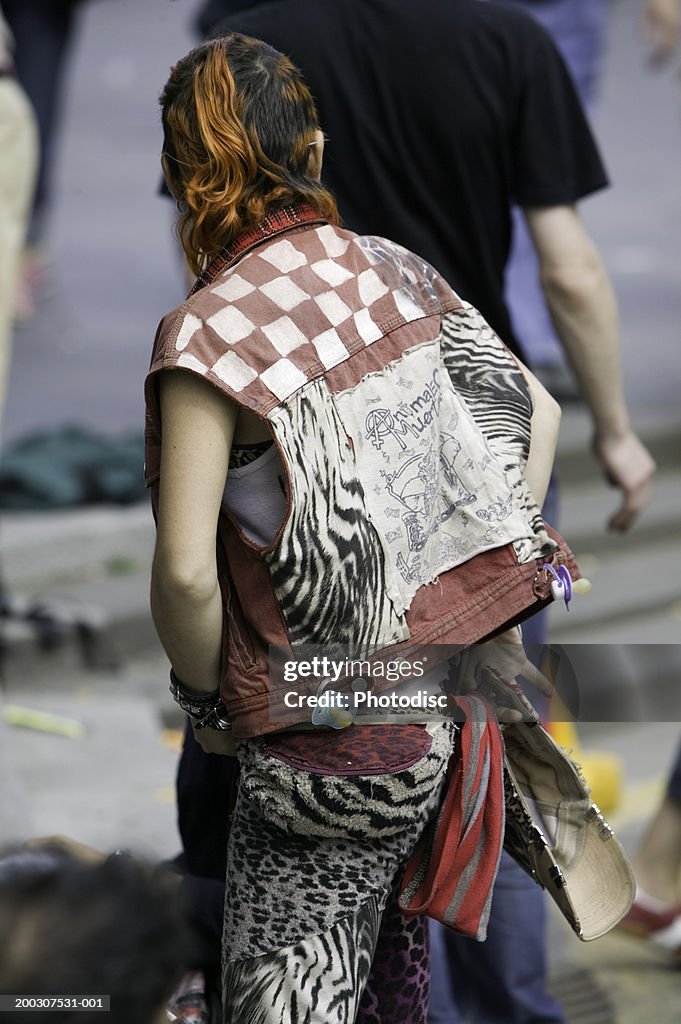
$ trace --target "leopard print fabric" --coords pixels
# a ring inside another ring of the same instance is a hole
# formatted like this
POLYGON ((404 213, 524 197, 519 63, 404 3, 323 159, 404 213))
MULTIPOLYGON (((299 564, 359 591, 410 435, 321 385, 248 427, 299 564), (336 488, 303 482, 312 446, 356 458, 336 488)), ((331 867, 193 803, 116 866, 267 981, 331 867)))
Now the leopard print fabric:
POLYGON ((540 833, 525 807, 515 786, 509 772, 504 771, 504 790, 506 817, 504 840, 504 847, 514 859, 534 880, 538 882, 535 863, 537 854, 545 845, 540 833))
POLYGON ((239 469, 249 465, 271 448, 273 440, 249 444, 233 444, 230 452, 229 465, 229 469, 239 469))
POLYGON ((432 738, 422 725, 394 725, 386 724, 359 728, 347 728, 333 732, 288 734, 266 742, 264 749, 266 754, 297 768, 319 775, 376 775, 391 774, 413 766, 427 754, 432 744, 432 738))
POLYGON ((369 979, 362 997, 355 1024, 427 1024, 430 982, 429 955, 429 935, 427 918, 421 914, 407 920, 398 906, 399 886, 395 886, 384 911, 369 979))

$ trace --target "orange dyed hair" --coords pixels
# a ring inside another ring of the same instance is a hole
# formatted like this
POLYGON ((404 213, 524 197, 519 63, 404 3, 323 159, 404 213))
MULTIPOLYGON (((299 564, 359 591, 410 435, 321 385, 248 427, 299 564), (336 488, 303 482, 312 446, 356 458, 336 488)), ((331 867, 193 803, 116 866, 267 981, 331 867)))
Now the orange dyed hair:
POLYGON ((310 204, 326 219, 337 224, 338 215, 334 199, 326 189, 308 174, 309 147, 319 126, 314 101, 297 68, 288 58, 263 42, 234 33, 199 45, 173 67, 160 99, 169 184, 183 211, 177 230, 190 266, 197 275, 210 257, 269 212, 302 200, 310 204))

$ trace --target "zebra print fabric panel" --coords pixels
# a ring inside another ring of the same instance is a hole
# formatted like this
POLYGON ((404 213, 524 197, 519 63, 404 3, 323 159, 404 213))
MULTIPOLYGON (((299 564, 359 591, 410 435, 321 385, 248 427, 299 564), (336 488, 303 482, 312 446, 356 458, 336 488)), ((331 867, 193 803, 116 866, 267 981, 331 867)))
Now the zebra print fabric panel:
POLYGON ((224 960, 243 961, 294 945, 309 935, 322 934, 374 895, 383 898, 390 890, 400 867, 405 864, 430 819, 437 813, 448 764, 454 746, 456 726, 449 720, 427 726, 433 741, 429 751, 413 766, 388 775, 323 776, 291 767, 265 753, 263 741, 249 741, 240 746, 241 784, 229 840, 226 883, 231 896, 225 905, 224 960))
POLYGON ((502 462, 505 475, 512 489, 514 504, 522 509, 530 528, 530 536, 515 545, 519 561, 523 562, 552 553, 556 546, 546 533, 541 513, 523 477, 523 468, 528 456, 531 434, 532 400, 526 381, 514 358, 476 309, 468 303, 463 303, 463 310, 444 316, 442 323, 442 351, 445 366, 456 391, 464 400, 486 439, 490 449, 502 462))
POLYGON ((384 556, 380 540, 367 515, 364 492, 356 472, 353 452, 323 380, 316 380, 295 395, 286 406, 274 410, 269 421, 280 446, 289 477, 292 512, 274 549, 266 557, 272 581, 292 643, 353 645, 363 649, 408 639, 408 630, 403 616, 397 614, 387 592, 384 556))
POLYGON ((342 919, 327 930, 274 953, 241 962, 228 962, 223 966, 224 1024, 346 1024, 355 1020, 363 990, 368 977, 379 932, 383 899, 374 897, 365 902, 355 913, 342 919))
POLYGON ((413 766, 385 774, 333 775, 302 770, 268 752, 266 745, 253 740, 241 754, 241 784, 245 793, 259 808, 261 814, 283 831, 303 835, 334 838, 352 838, 361 841, 368 837, 379 838, 399 835, 408 830, 423 813, 422 803, 440 786, 442 766, 451 754, 452 723, 448 720, 427 726, 432 740, 429 749, 413 766))

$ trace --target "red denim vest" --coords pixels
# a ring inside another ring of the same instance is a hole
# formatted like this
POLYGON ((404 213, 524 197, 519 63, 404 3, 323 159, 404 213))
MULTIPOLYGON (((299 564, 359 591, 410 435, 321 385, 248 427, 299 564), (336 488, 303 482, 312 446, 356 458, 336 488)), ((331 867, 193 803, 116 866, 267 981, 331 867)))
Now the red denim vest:
POLYGON ((574 577, 579 572, 562 538, 546 527, 521 475, 529 443, 531 397, 516 361, 479 315, 426 262, 386 239, 359 236, 321 221, 309 207, 295 207, 273 214, 214 260, 182 305, 161 320, 146 383, 146 478, 156 510, 162 431, 156 391, 157 372, 176 368, 202 376, 238 405, 268 422, 287 476, 287 515, 267 549, 251 542, 225 507, 220 513, 217 530, 217 558, 224 613, 222 696, 238 739, 308 721, 309 710, 282 707, 289 685, 270 677, 270 645, 337 645, 397 654, 431 644, 467 646, 529 616, 550 600, 551 573, 544 565, 566 563, 574 577))

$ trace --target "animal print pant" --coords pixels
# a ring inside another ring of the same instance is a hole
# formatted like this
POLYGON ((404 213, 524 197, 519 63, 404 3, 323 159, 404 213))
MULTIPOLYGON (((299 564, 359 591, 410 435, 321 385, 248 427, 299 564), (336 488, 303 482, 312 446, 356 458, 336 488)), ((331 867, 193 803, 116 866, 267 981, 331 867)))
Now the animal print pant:
MULTIPOLYGON (((236 1024, 353 1024, 362 1002, 361 1021, 384 1024, 382 1004, 411 1004, 417 1014, 427 984, 423 943, 413 944, 414 935, 423 936, 419 926, 400 917, 390 921, 398 969, 381 954, 380 972, 374 972, 377 983, 364 991, 376 949, 382 918, 394 884, 429 819, 436 813, 453 742, 454 727, 450 721, 428 726, 432 741, 428 752, 408 768, 386 775, 330 776, 301 771, 267 757, 261 742, 249 742, 241 752, 242 780, 229 844, 223 969, 224 1023, 236 1024), (413 949, 416 962, 402 954, 413 949), (392 986, 392 992, 381 992, 382 985, 392 986)), ((401 1019, 416 1024, 420 1018, 407 1015, 401 1019)), ((388 915, 400 914, 391 902, 388 915)))

